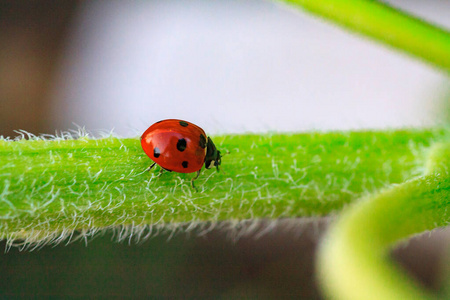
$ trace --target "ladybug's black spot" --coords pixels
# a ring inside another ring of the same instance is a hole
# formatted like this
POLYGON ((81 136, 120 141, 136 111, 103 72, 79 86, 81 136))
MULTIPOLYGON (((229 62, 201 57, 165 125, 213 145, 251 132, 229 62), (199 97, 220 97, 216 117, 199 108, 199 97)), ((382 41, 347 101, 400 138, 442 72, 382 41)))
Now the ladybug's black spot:
POLYGON ((187 143, 185 139, 183 138, 182 138, 178 140, 177 145, 177 149, 181 152, 185 150, 187 145, 187 143))
POLYGON ((199 144, 201 148, 205 148, 206 146, 206 139, 204 135, 202 134, 201 133, 200 138, 199 144))
POLYGON ((188 123, 184 121, 179 121, 179 124, 183 127, 187 127, 188 125, 188 123))
POLYGON ((153 153, 155 158, 158 158, 159 157, 161 153, 159 148, 155 147, 153 153))
POLYGON ((183 161, 182 164, 183 168, 187 168, 188 166, 188 161, 183 161))

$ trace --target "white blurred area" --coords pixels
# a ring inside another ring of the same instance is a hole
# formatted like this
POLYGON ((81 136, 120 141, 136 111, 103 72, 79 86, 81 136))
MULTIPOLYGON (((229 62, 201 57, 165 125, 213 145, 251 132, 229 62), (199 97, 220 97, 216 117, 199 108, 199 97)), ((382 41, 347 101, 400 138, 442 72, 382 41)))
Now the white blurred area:
MULTIPOLYGON (((443 99, 449 91, 450 81, 446 74, 412 58, 329 24, 306 13, 295 11, 273 2, 225 0, 219 1, 90 1, 83 4, 66 48, 64 60, 53 93, 54 111, 57 121, 53 126, 62 129, 73 128, 75 123, 91 130, 113 130, 123 136, 137 136, 153 123, 164 118, 180 118, 196 123, 212 134, 246 132, 293 131, 377 128, 422 127, 438 124, 443 99)), ((450 1, 405 1, 391 2, 450 29, 450 1)))

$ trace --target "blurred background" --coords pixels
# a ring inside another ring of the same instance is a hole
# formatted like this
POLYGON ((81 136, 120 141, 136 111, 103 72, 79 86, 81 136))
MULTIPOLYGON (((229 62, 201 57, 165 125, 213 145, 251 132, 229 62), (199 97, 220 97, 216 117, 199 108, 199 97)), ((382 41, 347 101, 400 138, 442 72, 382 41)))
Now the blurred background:
MULTIPOLYGON (((431 126, 442 121, 442 103, 449 93, 449 79, 445 74, 406 56, 343 30, 304 13, 291 10, 274 2, 258 0, 172 1, 2 1, 0 8, 0 135, 15 136, 14 130, 21 129, 36 133, 49 133, 76 127, 74 123, 93 131, 114 129, 121 136, 137 136, 151 124, 163 118, 181 118, 197 123, 212 134, 243 132, 291 131, 431 126)), ((396 1, 392 3, 446 28, 450 28, 450 3, 445 0, 422 1, 418 0, 396 1)))
MULTIPOLYGON (((292 10, 275 2, 258 0, 126 1, 0 1, 0 135, 15 137, 19 128, 35 134, 56 132, 83 126, 94 132, 113 130, 123 136, 139 136, 151 123, 166 118, 186 119, 199 125, 211 134, 229 133, 441 126, 448 120, 450 87, 448 75, 409 57, 343 30, 305 13, 292 10)), ((10 295, 64 295, 71 291, 72 295, 94 294, 95 290, 117 296, 132 295, 179 296, 191 290, 191 295, 218 296, 245 295, 271 298, 276 296, 297 294, 309 298, 319 298, 314 281, 312 259, 318 239, 326 226, 327 220, 315 220, 307 225, 301 220, 290 220, 300 232, 313 233, 292 235, 285 225, 275 227, 269 236, 261 240, 245 239, 238 245, 227 239, 221 230, 200 238, 176 237, 166 244, 167 236, 162 235, 139 246, 111 243, 108 235, 92 242, 87 248, 81 243, 31 252, 20 252, 15 248, 0 258, 1 275, 1 290, 10 295)), ((438 233, 400 249, 396 257, 431 289, 439 286, 440 261, 436 258, 450 241, 449 235, 438 233)), ((445 28, 450 29, 450 1, 392 0, 388 2, 445 28)))

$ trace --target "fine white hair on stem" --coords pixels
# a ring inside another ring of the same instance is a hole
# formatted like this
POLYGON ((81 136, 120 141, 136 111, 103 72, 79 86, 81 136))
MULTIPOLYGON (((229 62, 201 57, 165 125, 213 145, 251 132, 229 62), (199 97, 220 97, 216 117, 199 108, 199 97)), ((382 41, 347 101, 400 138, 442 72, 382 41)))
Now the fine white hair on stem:
POLYGON ((229 241, 236 242, 244 238, 259 239, 270 234, 276 230, 281 230, 289 232, 296 238, 300 238, 306 227, 318 230, 313 234, 317 235, 322 231, 318 229, 328 224, 333 219, 328 217, 322 218, 308 217, 310 218, 290 219, 257 219, 233 220, 217 222, 211 222, 199 221, 184 223, 163 223, 155 225, 148 224, 138 225, 134 224, 128 225, 110 226, 102 228, 94 228, 79 230, 70 230, 66 229, 49 233, 37 231, 31 232, 26 239, 18 239, 11 236, 6 239, 4 252, 8 252, 13 247, 21 251, 32 251, 41 249, 45 246, 50 246, 54 247, 61 244, 67 245, 81 241, 87 246, 92 241, 98 237, 107 235, 111 237, 112 242, 132 244, 141 244, 152 238, 159 236, 163 236, 168 240, 178 235, 185 235, 188 237, 201 237, 209 234, 214 231, 224 235, 229 241), (40 236, 44 234, 47 236, 40 236))
POLYGON ((95 130, 97 131, 88 130, 83 126, 73 123, 75 129, 61 130, 56 130, 54 134, 42 133, 37 135, 22 129, 14 130, 16 136, 12 138, 0 135, 0 140, 9 141, 32 140, 46 140, 50 141, 59 140, 74 140, 79 139, 112 138, 120 138, 120 136, 116 133, 114 128, 107 130, 95 130))

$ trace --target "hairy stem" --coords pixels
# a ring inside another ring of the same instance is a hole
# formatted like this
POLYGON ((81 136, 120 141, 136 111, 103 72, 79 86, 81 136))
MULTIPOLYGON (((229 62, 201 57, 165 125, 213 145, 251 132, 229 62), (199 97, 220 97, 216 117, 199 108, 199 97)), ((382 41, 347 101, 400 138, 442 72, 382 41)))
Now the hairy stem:
POLYGON ((143 152, 138 139, 105 138, 101 139, 71 139, 0 141, 0 238, 14 239, 21 238, 29 242, 55 238, 62 232, 68 234, 75 229, 84 230, 121 225, 136 227, 152 224, 183 223, 187 222, 254 219, 324 215, 340 210, 344 205, 380 188, 405 181, 421 172, 423 149, 447 133, 443 130, 403 130, 404 131, 252 135, 231 135, 213 138, 217 147, 224 152, 222 172, 204 171, 196 183, 199 192, 195 192, 190 185, 190 180, 194 174, 166 173, 157 178, 158 170, 145 171, 152 162, 143 152))

